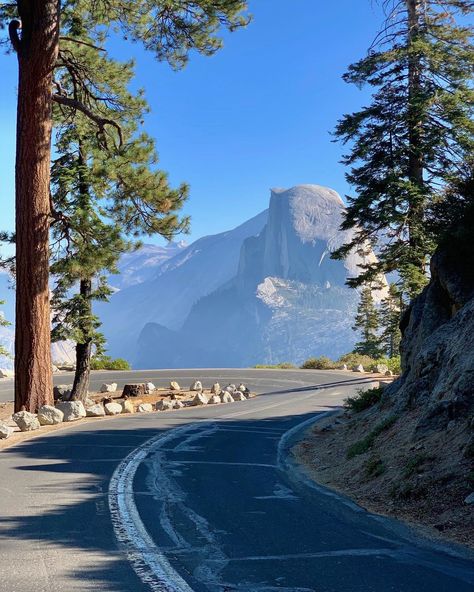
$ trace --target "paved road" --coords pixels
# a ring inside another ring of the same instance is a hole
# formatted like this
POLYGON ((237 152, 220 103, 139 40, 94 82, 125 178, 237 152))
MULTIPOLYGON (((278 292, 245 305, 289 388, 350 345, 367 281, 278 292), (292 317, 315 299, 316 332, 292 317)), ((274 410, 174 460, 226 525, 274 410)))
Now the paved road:
MULTIPOLYGON (((474 562, 457 556, 445 547, 434 548, 397 524, 371 516, 344 499, 308 484, 287 453, 301 433, 297 426, 314 419, 315 414, 337 406, 345 394, 354 389, 350 375, 327 372, 235 371, 194 371, 191 376, 209 383, 215 378, 239 380, 241 376, 263 396, 243 403, 189 409, 177 412, 100 420, 37 438, 0 453, 0 592, 62 592, 97 590, 120 592, 166 591, 259 592, 471 592, 474 588, 474 562)), ((173 372, 184 383, 189 374, 173 372)))

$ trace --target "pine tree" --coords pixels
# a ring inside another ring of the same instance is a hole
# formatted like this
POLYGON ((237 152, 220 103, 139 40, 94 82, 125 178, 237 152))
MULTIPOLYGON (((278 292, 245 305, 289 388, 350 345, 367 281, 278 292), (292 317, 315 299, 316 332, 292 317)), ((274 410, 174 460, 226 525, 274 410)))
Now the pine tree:
POLYGON ((367 56, 351 66, 343 79, 359 86, 368 85, 374 89, 371 103, 357 112, 344 116, 336 128, 336 136, 351 147, 342 162, 351 168, 346 178, 354 188, 357 196, 348 198, 348 208, 342 228, 354 230, 353 239, 336 252, 335 257, 344 257, 353 247, 363 250, 369 246, 376 247, 380 260, 363 267, 361 274, 349 283, 355 287, 370 281, 380 272, 399 271, 403 290, 411 297, 418 293, 427 280, 427 263, 437 241, 427 222, 431 205, 440 200, 445 188, 458 174, 464 160, 474 149, 473 119, 474 95, 472 84, 474 57, 471 28, 465 23, 473 8, 473 0, 391 0, 384 3, 389 12, 385 26, 367 56))
POLYGON ((401 332, 399 328, 403 306, 402 295, 397 285, 393 282, 389 287, 389 293, 381 302, 379 313, 379 322, 381 330, 380 341, 380 346, 387 357, 391 358, 399 355, 399 351, 401 338, 401 332))
MULTIPOLYGON (((165 173, 156 168, 157 158, 153 141, 138 128, 148 107, 141 91, 135 97, 127 90, 133 75, 133 63, 119 63, 96 49, 76 17, 71 33, 81 44, 80 60, 90 73, 87 90, 107 97, 106 103, 100 107, 101 116, 114 124, 107 135, 96 135, 89 119, 80 112, 56 110, 55 116, 59 129, 56 145, 58 156, 52 167, 53 257, 52 272, 56 280, 52 303, 55 313, 53 321, 53 340, 73 339, 76 343, 76 370, 71 399, 85 399, 88 391, 91 355, 94 346, 97 354, 103 353, 104 339, 99 330, 100 322, 91 309, 94 300, 106 300, 111 293, 105 274, 116 273, 120 255, 135 246, 128 236, 159 234, 168 238, 186 229, 188 222, 187 218, 180 219, 177 214, 187 196, 188 189, 185 184, 174 190, 169 187, 165 173)), ((58 79, 63 92, 67 92, 69 81, 67 75, 64 80, 58 79)))
POLYGON ((142 43, 145 48, 153 52, 159 60, 166 60, 175 68, 183 67, 192 49, 209 56, 220 48, 222 43, 217 34, 221 26, 233 30, 247 23, 246 4, 243 0, 187 0, 167 2, 156 0, 135 0, 132 11, 130 0, 73 0, 67 3, 56 0, 19 0, 0 4, 0 30, 7 27, 9 48, 13 49, 18 59, 19 77, 17 100, 16 193, 16 315, 17 323, 15 335, 15 409, 24 407, 34 412, 40 405, 52 402, 52 376, 50 344, 49 260, 50 200, 50 169, 53 102, 72 111, 80 111, 95 124, 97 133, 105 140, 107 128, 115 125, 102 116, 93 95, 83 102, 77 98, 77 90, 86 88, 88 73, 77 58, 77 50, 82 44, 69 38, 70 16, 76 14, 82 19, 86 17, 89 34, 99 45, 104 42, 108 31, 121 32, 125 38, 142 43), (63 92, 56 78, 58 69, 69 74, 74 92, 63 92))
POLYGON ((365 285, 360 292, 360 298, 354 323, 353 329, 361 334, 361 339, 354 348, 354 352, 375 358, 379 357, 381 353, 379 343, 378 331, 379 327, 379 317, 372 293, 372 287, 369 285, 365 285))

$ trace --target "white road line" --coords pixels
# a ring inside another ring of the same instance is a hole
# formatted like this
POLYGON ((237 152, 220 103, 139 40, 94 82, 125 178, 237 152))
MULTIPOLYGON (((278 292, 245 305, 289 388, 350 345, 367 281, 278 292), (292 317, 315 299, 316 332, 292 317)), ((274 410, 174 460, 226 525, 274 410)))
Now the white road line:
MULTIPOLYGON (((223 420, 276 408, 289 403, 286 397, 285 401, 261 406, 250 405, 251 409, 227 414, 220 417, 198 420, 194 423, 171 429, 167 432, 151 438, 133 451, 119 464, 110 481, 108 494, 110 511, 114 532, 120 546, 139 578, 154 592, 194 592, 185 581, 173 568, 166 557, 154 543, 141 519, 134 500, 133 481, 140 464, 157 445, 163 445, 175 439, 186 432, 200 428, 204 424, 210 424, 214 421, 223 420)), ((314 391, 298 399, 298 403, 314 396, 314 391)))

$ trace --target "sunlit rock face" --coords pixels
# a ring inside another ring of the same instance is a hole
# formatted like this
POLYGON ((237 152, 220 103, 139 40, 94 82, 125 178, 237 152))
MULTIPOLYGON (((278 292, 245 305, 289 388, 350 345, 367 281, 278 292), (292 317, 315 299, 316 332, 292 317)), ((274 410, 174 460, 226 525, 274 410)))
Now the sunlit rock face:
MULTIPOLYGON (((340 230, 345 204, 334 190, 315 185, 300 185, 287 190, 272 189, 267 222, 261 232, 242 241, 236 275, 193 305, 180 330, 171 332, 165 323, 147 323, 139 336, 135 365, 139 367, 246 366, 258 363, 275 363, 283 361, 298 363, 313 355, 326 355, 336 358, 352 349, 356 338, 352 327, 359 294, 345 285, 347 278, 359 274, 359 264, 366 262, 358 254, 352 254, 344 261, 331 260, 331 253, 350 238, 350 234, 340 230)), ((380 300, 384 290, 374 295, 380 300)), ((370 253, 367 257, 371 260, 375 257, 370 253)))

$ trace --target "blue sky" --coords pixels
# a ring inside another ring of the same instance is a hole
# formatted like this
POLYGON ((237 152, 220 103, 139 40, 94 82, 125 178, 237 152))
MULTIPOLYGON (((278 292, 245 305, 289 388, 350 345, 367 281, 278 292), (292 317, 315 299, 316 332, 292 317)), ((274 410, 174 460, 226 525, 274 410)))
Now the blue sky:
MULTIPOLYGON (((344 167, 338 163, 344 147, 332 142, 330 133, 342 113, 357 109, 367 98, 367 93, 344 83, 341 78, 348 64, 364 55, 380 25, 382 14, 374 0, 340 0, 326 3, 315 0, 248 0, 254 19, 247 29, 224 35, 226 47, 210 59, 193 54, 185 70, 174 72, 165 64, 161 64, 135 44, 116 43, 111 52, 118 58, 135 58, 137 63, 137 86, 144 87, 152 110, 146 121, 147 131, 156 139, 162 167, 169 172, 171 183, 188 182, 191 186, 191 195, 184 212, 192 216, 192 229, 187 241, 234 227, 267 207, 270 187, 288 187, 302 183, 315 183, 330 186, 342 194, 349 192, 344 177, 344 167)), ((16 61, 14 56, 1 55, 2 89, 0 96, 0 171, 1 229, 13 228, 16 61)))

